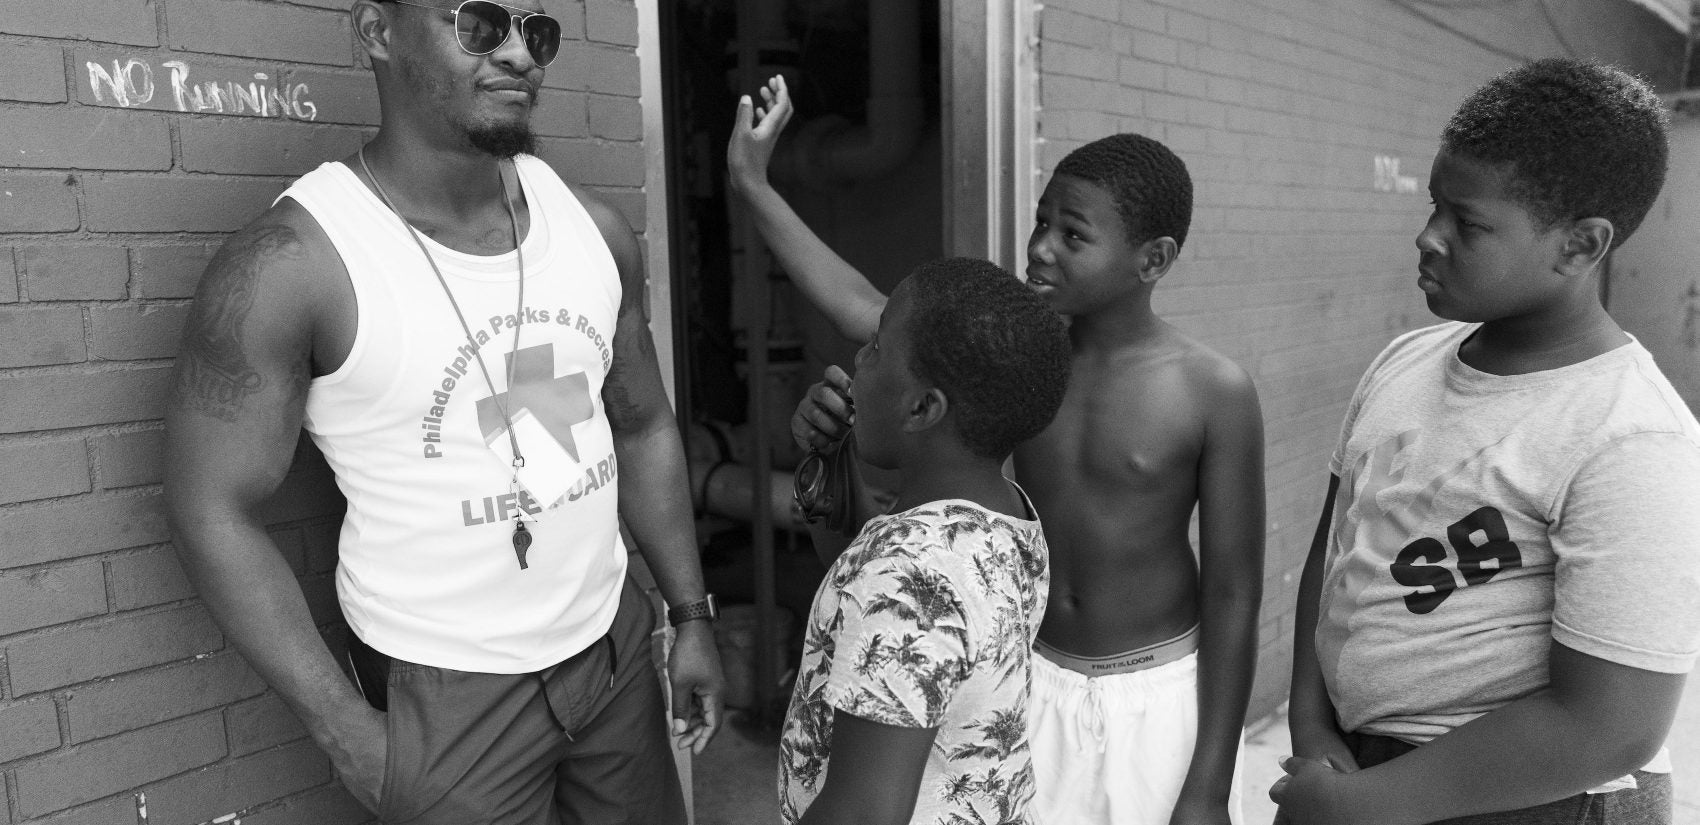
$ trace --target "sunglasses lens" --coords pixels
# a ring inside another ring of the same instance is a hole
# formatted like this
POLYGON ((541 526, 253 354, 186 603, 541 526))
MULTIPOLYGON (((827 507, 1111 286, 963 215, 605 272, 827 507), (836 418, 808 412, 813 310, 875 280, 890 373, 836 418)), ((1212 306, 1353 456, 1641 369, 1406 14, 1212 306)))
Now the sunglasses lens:
POLYGON ((559 22, 550 16, 538 14, 525 17, 521 24, 526 46, 536 64, 541 67, 546 67, 556 58, 560 44, 561 28, 559 22))
POLYGON ((461 45, 469 54, 482 55, 495 51, 507 38, 512 17, 507 9, 495 3, 482 0, 469 0, 458 8, 455 18, 458 39, 461 45))

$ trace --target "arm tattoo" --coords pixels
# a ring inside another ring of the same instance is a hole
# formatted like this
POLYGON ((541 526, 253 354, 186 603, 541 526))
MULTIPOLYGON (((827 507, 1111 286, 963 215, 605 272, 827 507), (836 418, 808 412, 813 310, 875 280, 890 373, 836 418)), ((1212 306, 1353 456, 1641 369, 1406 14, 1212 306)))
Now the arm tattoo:
MULTIPOLYGON (((298 259, 304 254, 297 232, 285 226, 270 226, 233 239, 222 248, 209 267, 209 277, 214 279, 199 297, 185 333, 183 352, 178 359, 177 402, 225 421, 234 421, 247 399, 265 387, 266 379, 251 363, 242 341, 243 325, 255 301, 261 268, 274 259, 298 259)), ((301 392, 305 387, 291 386, 290 393, 301 392)))
POLYGON ((628 383, 631 379, 633 367, 656 359, 653 343, 646 325, 639 324, 622 332, 614 348, 613 362, 603 388, 603 399, 610 425, 615 430, 627 429, 638 425, 642 420, 643 408, 628 383), (634 340, 622 340, 629 337, 634 340))

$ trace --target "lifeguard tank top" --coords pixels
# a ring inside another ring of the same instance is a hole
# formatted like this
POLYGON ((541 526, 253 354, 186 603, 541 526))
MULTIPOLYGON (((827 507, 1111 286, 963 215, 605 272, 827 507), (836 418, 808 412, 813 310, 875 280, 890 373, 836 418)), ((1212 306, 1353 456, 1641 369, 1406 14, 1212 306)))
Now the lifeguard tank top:
POLYGON ((420 236, 451 289, 473 337, 469 339, 427 261, 399 218, 342 163, 324 163, 284 192, 311 213, 339 251, 356 295, 358 328, 347 362, 309 386, 304 425, 331 465, 349 506, 341 528, 336 584, 342 610, 354 633, 376 649, 401 660, 464 671, 515 674, 539 670, 577 654, 605 634, 616 612, 628 558, 617 527, 617 463, 600 393, 609 368, 621 287, 614 259, 591 216, 545 162, 522 154, 516 162, 531 221, 524 240, 524 306, 517 311, 518 267, 515 253, 487 257, 460 253, 420 236), (507 419, 529 467, 549 466, 549 482, 515 490, 507 419), (523 517, 534 537, 522 568, 512 541, 515 517, 523 517), (476 356, 481 354, 495 392, 486 381, 476 356), (538 490, 563 490, 542 502, 538 490))

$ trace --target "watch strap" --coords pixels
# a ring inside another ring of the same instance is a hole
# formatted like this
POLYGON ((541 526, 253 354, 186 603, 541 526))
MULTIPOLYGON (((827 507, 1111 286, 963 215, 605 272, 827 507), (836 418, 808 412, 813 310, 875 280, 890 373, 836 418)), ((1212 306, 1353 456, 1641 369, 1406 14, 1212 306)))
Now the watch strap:
POLYGON ((704 598, 669 608, 667 616, 670 625, 677 626, 685 622, 700 619, 706 619, 712 622, 718 618, 719 610, 713 594, 708 594, 704 598))

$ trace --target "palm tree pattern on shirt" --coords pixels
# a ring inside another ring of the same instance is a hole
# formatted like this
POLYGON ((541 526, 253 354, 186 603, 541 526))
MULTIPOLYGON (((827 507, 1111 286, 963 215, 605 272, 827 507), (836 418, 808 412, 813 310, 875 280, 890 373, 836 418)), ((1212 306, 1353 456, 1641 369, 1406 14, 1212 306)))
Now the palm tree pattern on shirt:
POLYGON ((780 797, 784 821, 795 822, 822 788, 830 761, 834 710, 885 724, 938 729, 912 822, 942 825, 1014 825, 1031 822, 1025 810, 1033 791, 1027 730, 1031 646, 1044 610, 1048 580, 1047 551, 1037 522, 1010 519, 966 502, 944 501, 872 520, 831 568, 816 595, 804 636, 804 653, 780 745, 780 797))

